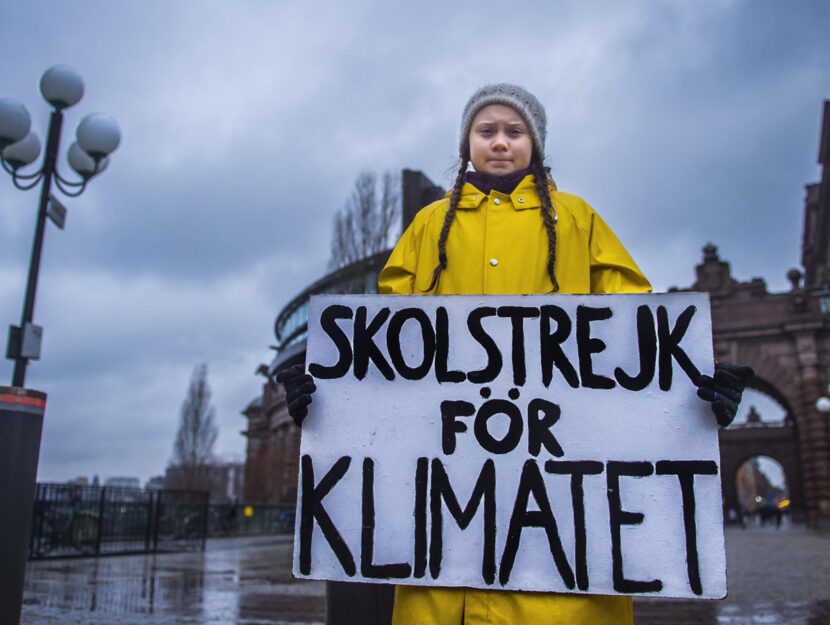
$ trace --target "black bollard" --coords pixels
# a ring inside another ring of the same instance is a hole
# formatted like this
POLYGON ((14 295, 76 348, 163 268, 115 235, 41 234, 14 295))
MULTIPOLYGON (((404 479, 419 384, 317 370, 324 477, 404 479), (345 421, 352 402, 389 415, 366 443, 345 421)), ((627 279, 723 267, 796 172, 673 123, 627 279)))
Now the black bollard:
POLYGON ((0 623, 14 625, 19 624, 22 605, 24 580, 31 527, 41 435, 47 394, 37 391, 15 387, 0 386, 0 564, 0 623))

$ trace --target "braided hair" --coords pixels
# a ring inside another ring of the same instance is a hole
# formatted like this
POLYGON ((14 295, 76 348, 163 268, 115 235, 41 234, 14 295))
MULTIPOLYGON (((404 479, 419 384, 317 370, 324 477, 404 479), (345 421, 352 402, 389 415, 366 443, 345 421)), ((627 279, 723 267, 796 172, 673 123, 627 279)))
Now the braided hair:
POLYGON ((452 190, 450 198, 450 204, 446 214, 440 234, 438 244, 439 256, 439 263, 434 270, 432 280, 426 292, 437 291, 441 273, 447 266, 446 244, 450 227, 455 215, 463 186, 465 181, 466 172, 470 157, 469 146, 465 145, 461 150, 460 157, 460 164, 452 190))
MULTIPOLYGON (((552 204, 548 184, 550 177, 535 149, 531 159, 530 168, 541 204, 542 217, 548 237, 548 258, 547 271, 553 286, 553 292, 557 292, 560 288, 555 275, 555 260, 556 232, 555 225, 558 219, 555 209, 552 204)), ((465 182, 466 171, 470 159, 469 146, 466 141, 461 150, 459 167, 450 197, 450 204, 445 217, 438 241, 438 254, 439 262, 434 270, 431 283, 425 292, 437 291, 441 273, 447 266, 446 244, 450 228, 454 218, 461 195, 461 191, 465 182)))
POLYGON ((550 177, 542 162, 541 158, 537 158, 535 151, 530 165, 539 199, 540 197, 542 218, 548 235, 548 258, 547 271, 553 286, 553 292, 557 292, 559 288, 558 280, 555 275, 556 237, 555 223, 559 220, 555 209, 552 204, 548 182, 550 177))

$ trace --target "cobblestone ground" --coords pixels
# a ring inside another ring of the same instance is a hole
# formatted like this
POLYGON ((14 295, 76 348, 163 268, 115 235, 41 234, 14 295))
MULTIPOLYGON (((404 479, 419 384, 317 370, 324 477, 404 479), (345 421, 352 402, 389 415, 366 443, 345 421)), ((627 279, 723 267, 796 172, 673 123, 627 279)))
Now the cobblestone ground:
MULTIPOLYGON (((22 624, 112 625, 212 625, 236 623, 244 625, 312 624, 325 622, 325 583, 293 580, 290 571, 292 543, 288 537, 262 537, 256 538, 211 540, 205 553, 123 556, 94 559, 40 561, 30 563, 27 573, 22 624)), ((777 531, 771 528, 728 529, 726 534, 729 595, 724 601, 682 601, 662 599, 635 599, 635 624, 639 625, 830 625, 830 535, 800 528, 777 531)))
POLYGON ((771 527, 753 527, 745 530, 729 528, 726 532, 727 572, 728 597, 721 601, 686 601, 651 599, 635 599, 635 624, 640 625, 830 625, 830 532, 820 532, 799 528, 776 530, 771 527))

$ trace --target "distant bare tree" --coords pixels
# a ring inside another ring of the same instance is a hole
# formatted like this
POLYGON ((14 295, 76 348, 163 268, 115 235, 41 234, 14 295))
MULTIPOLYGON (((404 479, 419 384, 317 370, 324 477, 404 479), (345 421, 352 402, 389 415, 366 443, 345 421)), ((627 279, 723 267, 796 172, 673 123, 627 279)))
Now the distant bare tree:
POLYGON ((176 468, 176 484, 166 484, 166 487, 198 489, 206 488, 205 472, 213 457, 213 448, 219 432, 215 423, 215 411, 211 403, 211 392, 207 380, 207 365, 202 363, 194 368, 187 394, 181 406, 179 427, 174 446, 172 466, 176 468))
POLYGON ((387 171, 381 177, 379 190, 377 176, 372 172, 364 171, 355 180, 354 187, 343 208, 334 217, 329 268, 334 269, 339 268, 388 248, 397 234, 394 227, 397 221, 400 200, 398 176, 387 171))

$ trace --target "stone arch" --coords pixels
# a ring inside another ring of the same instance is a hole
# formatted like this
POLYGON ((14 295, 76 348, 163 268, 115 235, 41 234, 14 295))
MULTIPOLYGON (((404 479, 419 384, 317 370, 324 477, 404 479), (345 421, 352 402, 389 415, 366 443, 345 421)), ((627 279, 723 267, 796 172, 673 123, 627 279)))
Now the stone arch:
MULTIPOLYGON (((778 403, 787 412, 784 424, 720 429, 720 441, 722 484, 725 509, 738 508, 738 499, 736 479, 739 468, 746 461, 755 456, 768 456, 781 465, 787 480, 793 517, 800 520, 806 512, 802 474, 802 462, 797 427, 798 419, 792 403, 786 394, 766 376, 776 375, 777 362, 767 359, 761 359, 750 362, 754 368, 757 364, 759 373, 749 387, 767 395, 778 403)), ((779 380, 789 380, 790 376, 772 378, 779 380)))
POLYGON ((756 374, 755 378, 748 387, 765 394, 778 403, 787 412, 784 425, 749 428, 721 429, 720 434, 721 467, 724 502, 726 509, 737 506, 737 491, 735 480, 738 468, 746 460, 757 455, 769 456, 781 464, 787 477, 793 518, 800 519, 806 515, 807 509, 803 476, 802 450, 798 430, 801 417, 797 409, 800 405, 800 382, 793 373, 798 370, 796 362, 786 362, 780 357, 773 357, 762 351, 756 341, 728 339, 719 341, 721 351, 726 352, 738 362, 752 366, 756 374))
POLYGON ((787 396, 779 390, 777 386, 767 380, 767 379, 756 374, 755 378, 746 387, 758 391, 770 397, 778 403, 786 412, 786 421, 792 424, 796 424, 796 414, 787 396))
POLYGON ((749 383, 748 387, 768 395, 780 404, 787 411, 787 420, 795 425, 798 421, 797 413, 790 398, 799 396, 798 384, 793 375, 794 363, 788 366, 783 364, 778 360, 762 354, 756 347, 747 347, 736 341, 737 362, 752 366, 755 372, 755 378, 749 383), (772 382, 774 379, 777 383, 772 382))

